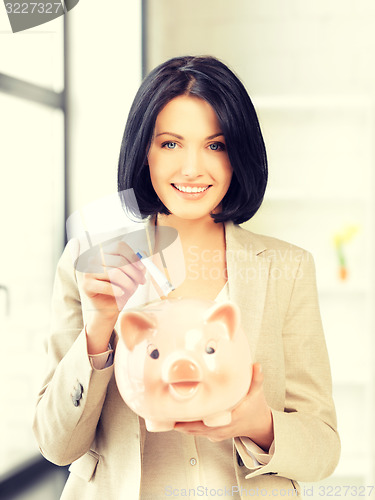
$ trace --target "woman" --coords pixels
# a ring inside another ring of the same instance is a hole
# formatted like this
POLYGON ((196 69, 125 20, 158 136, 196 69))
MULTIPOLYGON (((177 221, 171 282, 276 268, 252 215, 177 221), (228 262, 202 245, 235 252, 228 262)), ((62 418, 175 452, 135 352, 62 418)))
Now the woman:
POLYGON ((207 428, 202 422, 176 423, 175 430, 165 433, 147 433, 143 422, 121 400, 113 376, 112 352, 116 344, 116 324, 120 309, 129 306, 129 299, 145 293, 147 280, 144 267, 124 244, 104 253, 105 273, 76 273, 68 251, 64 252, 58 267, 53 302, 53 327, 48 346, 49 369, 37 406, 34 428, 42 452, 52 463, 73 465, 62 498, 154 499, 169 496, 230 496, 237 498, 258 495, 287 496, 299 490, 297 481, 316 481, 331 474, 337 464, 340 448, 332 399, 329 364, 320 319, 312 257, 306 251, 276 239, 253 234, 237 226, 254 215, 262 202, 267 180, 266 154, 257 117, 249 97, 239 79, 223 64, 212 57, 181 57, 169 60, 151 72, 141 85, 129 114, 121 149, 118 173, 118 191, 133 189, 142 215, 148 216, 147 229, 156 233, 165 225, 178 230, 185 261, 185 279, 168 297, 194 297, 215 300, 230 299, 240 307, 243 327, 248 337, 255 362, 249 395, 233 410, 231 425, 207 428))

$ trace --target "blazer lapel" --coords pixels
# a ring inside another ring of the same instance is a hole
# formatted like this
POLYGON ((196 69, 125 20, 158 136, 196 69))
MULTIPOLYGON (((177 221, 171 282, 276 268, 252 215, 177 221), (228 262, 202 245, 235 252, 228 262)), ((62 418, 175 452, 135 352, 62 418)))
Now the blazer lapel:
POLYGON ((225 223, 225 229, 227 260, 227 268, 230 296, 232 301, 240 307, 242 323, 248 337, 251 350, 253 357, 255 357, 258 338, 261 328, 268 281, 270 263, 265 254, 266 246, 260 237, 232 223, 225 223))

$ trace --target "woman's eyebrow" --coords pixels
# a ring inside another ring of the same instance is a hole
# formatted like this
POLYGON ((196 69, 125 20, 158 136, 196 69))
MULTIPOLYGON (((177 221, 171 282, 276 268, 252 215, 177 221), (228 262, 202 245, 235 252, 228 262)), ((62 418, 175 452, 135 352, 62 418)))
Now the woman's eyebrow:
MULTIPOLYGON (((169 135, 174 137, 180 140, 184 140, 183 136, 170 132, 165 131, 167 132, 162 132, 156 135, 155 137, 158 137, 162 135, 169 135)), ((205 138, 205 140, 211 140, 215 138, 220 136, 224 136, 225 135, 221 132, 219 132, 217 133, 212 135, 205 138)))

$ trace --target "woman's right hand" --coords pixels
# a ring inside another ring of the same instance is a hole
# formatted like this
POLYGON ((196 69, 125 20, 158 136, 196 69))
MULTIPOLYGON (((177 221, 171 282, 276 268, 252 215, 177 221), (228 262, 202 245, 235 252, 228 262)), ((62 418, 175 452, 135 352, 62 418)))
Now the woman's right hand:
POLYGON ((88 273, 82 273, 82 278, 79 282, 80 291, 85 297, 88 305, 86 313, 87 318, 86 331, 89 354, 98 354, 107 350, 110 337, 120 312, 134 293, 140 284, 146 284, 145 276, 146 268, 128 245, 122 241, 107 245, 102 244, 97 253, 91 261, 95 269, 100 269, 104 272, 88 273))

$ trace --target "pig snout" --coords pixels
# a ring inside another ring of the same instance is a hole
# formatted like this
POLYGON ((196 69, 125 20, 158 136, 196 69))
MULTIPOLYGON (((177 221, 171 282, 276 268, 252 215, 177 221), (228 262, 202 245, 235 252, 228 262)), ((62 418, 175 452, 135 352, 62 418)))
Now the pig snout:
POLYGON ((164 366, 163 381, 169 385, 170 394, 177 399, 185 399, 190 398, 195 394, 202 379, 202 373, 200 367, 193 360, 186 358, 180 358, 178 359, 174 359, 164 366))
POLYGON ((200 377, 200 371, 197 365, 191 361, 187 359, 181 359, 174 362, 170 367, 168 373, 168 383, 174 383, 192 381, 199 381, 200 377))

